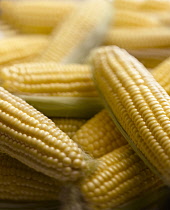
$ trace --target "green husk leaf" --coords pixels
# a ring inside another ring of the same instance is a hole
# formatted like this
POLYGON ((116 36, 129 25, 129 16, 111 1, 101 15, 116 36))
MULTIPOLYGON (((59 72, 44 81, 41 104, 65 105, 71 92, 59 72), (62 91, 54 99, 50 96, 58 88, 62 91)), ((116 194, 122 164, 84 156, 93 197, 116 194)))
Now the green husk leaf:
POLYGON ((85 118, 89 118, 93 116, 100 111, 103 107, 102 101, 97 97, 60 97, 40 96, 36 96, 16 95, 23 99, 38 110, 44 114, 49 117, 64 117, 85 118))

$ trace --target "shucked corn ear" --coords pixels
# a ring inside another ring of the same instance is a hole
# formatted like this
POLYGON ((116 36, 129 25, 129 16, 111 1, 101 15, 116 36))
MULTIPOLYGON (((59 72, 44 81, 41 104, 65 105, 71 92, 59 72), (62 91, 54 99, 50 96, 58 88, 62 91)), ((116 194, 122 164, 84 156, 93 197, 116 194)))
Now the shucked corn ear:
POLYGON ((61 184, 57 183, 54 179, 48 177, 34 170, 23 164, 17 160, 5 154, 1 153, 0 156, 0 199, 3 200, 11 200, 30 201, 51 200, 55 200, 59 199, 59 195, 62 188, 61 184))
POLYGON ((84 151, 89 154, 95 158, 98 158, 110 152, 124 144, 126 144, 126 141, 115 125, 112 121, 112 120, 109 116, 106 110, 103 110, 97 114, 85 123, 75 134, 72 138, 72 139, 76 142, 82 147, 84 151))
POLYGON ((83 61, 88 54, 91 49, 97 45, 101 44, 103 40, 104 35, 109 25, 111 18, 112 14, 112 10, 108 1, 102 0, 88 0, 81 4, 81 6, 63 23, 59 29, 55 30, 52 34, 49 46, 48 47, 37 60, 46 61, 53 61, 65 63, 79 63, 83 61))
POLYGON ((145 1, 141 1, 140 9, 142 10, 149 11, 164 11, 169 10, 170 12, 170 1, 168 0, 143 0, 145 1))
POLYGON ((68 118, 51 118, 51 119, 56 125, 60 129, 64 132, 71 138, 72 138, 72 137, 76 132, 76 131, 80 129, 80 127, 87 121, 84 119, 68 118))
POLYGON ((158 27, 154 28, 134 28, 136 29, 128 28, 120 28, 110 29, 107 33, 105 38, 104 45, 116 45, 123 48, 128 49, 135 49, 148 48, 169 47, 170 45, 170 28, 162 27, 158 27))
POLYGON ((2 0, 0 3, 0 7, 2 14, 2 18, 5 20, 10 23, 21 31, 27 33, 50 33, 53 29, 54 27, 58 27, 65 19, 69 17, 70 13, 73 12, 76 7, 76 4, 72 1, 64 1, 42 0, 21 0, 17 1, 9 0, 2 0))
POLYGON ((166 92, 156 81, 146 68, 132 56, 125 51, 115 46, 108 47, 104 47, 92 53, 91 61, 94 69, 94 75, 96 83, 106 102, 107 106, 112 113, 112 116, 115 121, 120 123, 119 127, 122 133, 124 134, 131 145, 137 152, 149 167, 162 177, 167 184, 170 185, 170 149, 169 151, 170 143, 170 97, 166 92))
POLYGON ((48 41, 46 36, 42 35, 18 35, 16 36, 8 37, 1 40, 0 41, 0 68, 1 68, 6 65, 9 65, 20 62, 24 62, 29 61, 39 54, 45 47, 48 41))
POLYGON ((134 11, 139 9, 141 5, 141 1, 131 0, 116 0, 112 1, 113 8, 114 6, 116 9, 117 10, 121 9, 126 10, 132 10, 134 11))
POLYGON ((132 0, 114 0, 112 4, 117 10, 120 9, 126 9, 136 11, 150 11, 154 12, 165 10, 170 10, 170 4, 169 0, 138 0, 140 1, 132 0))
MULTIPOLYGON (((57 179, 63 181, 71 181, 77 179, 86 173, 89 169, 89 162, 85 159, 89 160, 89 156, 88 156, 80 149, 76 143, 71 140, 68 136, 57 127, 55 125, 52 121, 21 99, 11 94, 7 91, 0 87, 0 97, 1 101, 0 105, 1 109, 0 116, 0 150, 13 157, 32 168, 49 176, 57 179)), ((92 163, 90 160, 90 164, 92 163)))
MULTIPOLYGON (((148 191, 154 192, 158 188, 162 186, 163 184, 158 177, 153 174, 151 170, 147 167, 130 146, 126 144, 126 145, 118 147, 118 148, 107 154, 98 159, 99 164, 95 172, 91 176, 84 179, 80 185, 81 192, 84 198, 92 209, 106 209, 115 208, 120 206, 125 205, 137 198, 144 195, 148 191)), ((124 209, 132 209, 128 207, 124 209)), ((104 127, 107 124, 103 124, 104 127)))
POLYGON ((152 15, 144 13, 138 11, 124 10, 119 10, 119 9, 115 11, 115 16, 114 14, 112 23, 113 27, 126 27, 124 28, 133 27, 155 27, 160 25, 159 19, 152 15))
POLYGON ((164 61, 152 70, 151 72, 154 77, 157 81, 166 91, 170 96, 170 57, 164 61))
POLYGON ((72 64, 68 65, 60 64, 53 62, 47 62, 45 63, 34 63, 20 64, 12 66, 2 69, 1 75, 1 79, 3 79, 2 85, 11 92, 18 93, 31 94, 55 96, 83 96, 98 96, 93 82, 92 77, 90 66, 86 65, 72 64))

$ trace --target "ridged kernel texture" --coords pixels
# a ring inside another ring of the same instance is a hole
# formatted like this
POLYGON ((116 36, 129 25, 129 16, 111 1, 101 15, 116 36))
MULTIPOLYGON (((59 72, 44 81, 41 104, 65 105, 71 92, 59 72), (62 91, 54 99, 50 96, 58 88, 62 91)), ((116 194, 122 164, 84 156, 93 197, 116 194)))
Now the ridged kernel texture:
POLYGON ((69 16, 76 8, 77 3, 68 0, 66 1, 58 0, 60 1, 46 0, 21 0, 17 1, 9 0, 1 0, 0 4, 0 8, 2 12, 2 18, 18 29, 20 31, 26 33, 42 33, 46 34, 51 33, 54 27, 59 27, 62 22, 69 17, 69 16))
POLYGON ((0 156, 0 199, 3 200, 29 201, 40 201, 55 200, 59 199, 60 192, 62 188, 61 184, 55 180, 40 173, 28 167, 17 160, 5 154, 1 153, 0 156))
POLYGON ((109 108, 129 137, 126 138, 129 142, 142 158, 144 158, 146 163, 162 177, 167 184, 170 185, 170 131, 170 97, 166 92, 156 81, 146 68, 138 61, 124 50, 115 46, 105 47, 98 49, 91 54, 91 62, 93 66, 94 77, 99 90, 106 102, 109 108))
POLYGON ((157 48, 170 47, 170 28, 166 27, 154 27, 152 28, 112 28, 106 33, 105 40, 103 44, 104 45, 116 45, 123 48, 128 49, 157 48))
POLYGON ((21 99, 11 94, 0 86, 0 101, 1 99, 0 108, 0 150, 17 159, 23 163, 36 170, 56 179, 63 181, 73 181, 81 177, 89 170, 88 166, 88 162, 85 160, 90 158, 80 149, 76 143, 72 140, 63 132, 49 119, 34 108, 21 99))
POLYGON ((126 144, 126 141, 115 125, 112 121, 106 110, 103 110, 97 114, 85 123, 75 134, 72 138, 74 141, 78 143, 85 152, 89 154, 95 158, 98 158, 110 152, 124 144, 126 144))
POLYGON ((128 144, 120 147, 105 155, 98 159, 99 165, 95 172, 91 176, 84 179, 80 187, 84 198, 92 209, 98 209, 98 210, 102 209, 115 208, 121 206, 119 205, 124 205, 134 199, 144 195, 146 192, 151 191, 151 192, 158 188, 162 185, 162 182, 147 168, 143 162, 138 156, 131 148, 128 144))
POLYGON ((167 59, 160 64, 151 71, 152 74, 157 81, 166 91, 170 96, 170 58, 167 59))
POLYGON ((46 61, 53 61, 65 63, 78 63, 83 62, 85 58, 89 53, 90 50, 94 47, 100 45, 103 40, 105 32, 107 29, 111 20, 112 12, 111 6, 109 2, 104 0, 87 0, 82 3, 77 9, 67 20, 63 22, 59 29, 54 30, 51 36, 50 43, 46 50, 42 54, 37 60, 46 61))
POLYGON ((16 63, 22 63, 27 61, 28 62, 41 53, 46 46, 48 42, 47 36, 43 35, 17 35, 15 36, 7 37, 0 40, 0 68, 1 68, 8 65, 9 66, 16 63))
POLYGON ((66 65, 53 62, 47 62, 45 63, 32 63, 20 64, 7 67, 2 69, 2 71, 0 75, 2 80, 2 84, 1 85, 11 92, 16 93, 20 93, 33 95, 56 96, 69 96, 90 97, 97 96, 97 92, 95 88, 94 83, 92 79, 91 67, 87 65, 75 64, 66 65))
POLYGON ((51 118, 51 119, 56 125, 58 127, 64 132, 65 132, 71 139, 74 135, 86 121, 85 119, 68 118, 67 118, 51 118))

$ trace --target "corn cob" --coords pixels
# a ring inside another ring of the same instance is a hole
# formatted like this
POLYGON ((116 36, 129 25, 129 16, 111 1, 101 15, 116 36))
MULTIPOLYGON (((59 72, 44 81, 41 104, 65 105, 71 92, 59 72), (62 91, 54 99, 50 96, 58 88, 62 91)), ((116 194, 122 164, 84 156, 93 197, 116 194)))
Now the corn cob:
POLYGON ((73 2, 69 1, 61 1, 35 0, 37 1, 31 0, 20 0, 16 2, 15 2, 11 0, 2 0, 0 3, 0 8, 2 12, 2 15, 3 19, 7 21, 17 28, 22 32, 27 33, 45 33, 45 34, 49 33, 54 29, 52 28, 57 27, 75 10, 76 6, 77 5, 73 2))
POLYGON ((0 199, 3 200, 15 200, 30 201, 51 200, 55 200, 59 199, 59 194, 62 188, 61 184, 57 183, 54 179, 48 177, 38 172, 37 172, 23 164, 17 160, 5 154, 1 153, 0 156, 0 199))
POLYGON ((136 151, 149 167, 162 177, 167 184, 170 185, 170 173, 169 169, 170 165, 170 152, 169 154, 170 138, 169 130, 170 126, 170 97, 165 91, 155 80, 150 73, 146 70, 144 66, 138 62, 135 58, 128 54, 126 51, 114 46, 104 47, 93 52, 91 60, 94 67, 94 76, 101 93, 106 101, 109 109, 112 113, 113 118, 120 123, 119 127, 121 131, 125 136, 135 151, 136 151))
POLYGON ((84 124, 75 134, 72 138, 73 140, 79 144, 86 153, 90 154, 93 158, 98 158, 108 153, 121 146, 122 145, 126 144, 126 142, 123 137, 114 124, 108 114, 106 110, 103 110, 97 114, 84 124))
POLYGON ((129 53, 135 57, 143 64, 144 64, 144 66, 150 69, 151 67, 151 69, 157 66, 158 65, 164 60, 170 56, 170 49, 168 48, 165 48, 161 49, 148 49, 132 50, 128 50, 129 53))
POLYGON ((87 121, 84 119, 68 118, 51 118, 51 119, 56 125, 60 129, 64 132, 71 138, 73 137, 73 136, 76 132, 76 131, 80 129, 80 127, 87 121))
POLYGON ((162 11, 169 10, 170 12, 170 1, 168 0, 146 0, 142 1, 142 2, 140 6, 140 9, 143 10, 148 11, 146 10, 153 11, 162 11))
POLYGON ((69 65, 59 64, 52 62, 47 62, 45 63, 34 63, 20 64, 12 66, 2 69, 1 76, 3 80, 2 86, 3 86, 11 92, 17 93, 32 94, 50 96, 74 96, 85 97, 83 96, 90 97, 97 96, 97 93, 93 83, 92 78, 90 66, 86 65, 72 64, 69 65))
POLYGON ((0 150, 17 159, 37 171, 44 173, 44 174, 62 181, 69 181, 75 180, 82 176, 89 170, 89 166, 93 165, 93 161, 88 161, 90 157, 83 153, 76 143, 75 143, 63 132, 57 127, 55 125, 52 121, 21 99, 11 94, 7 91, 0 87, 1 108, 0 119, 0 150))
POLYGON ((154 175, 147 167, 143 162, 131 148, 130 146, 126 144, 105 155, 98 159, 99 165, 96 170, 91 176, 84 179, 80 185, 80 188, 84 198, 93 209, 104 209, 115 208, 125 204, 134 199, 149 191, 153 191, 163 185, 159 178, 154 175))
POLYGON ((156 48, 169 47, 170 45, 170 28, 161 27, 157 27, 155 28, 134 28, 136 29, 128 28, 118 28, 112 29, 108 31, 105 38, 104 45, 116 45, 123 48, 128 49, 132 49, 151 48, 156 48))
POLYGON ((164 61, 152 70, 151 72, 154 77, 157 81, 166 91, 170 96, 170 57, 164 61))
POLYGON ((125 10, 138 10, 140 7, 142 2, 141 1, 131 0, 114 0, 112 4, 113 4, 113 8, 114 6, 116 10, 122 9, 125 10))
POLYGON ((78 63, 83 61, 88 53, 89 53, 90 49, 100 44, 103 40, 104 35, 107 28, 110 22, 112 14, 112 10, 108 1, 102 0, 95 0, 91 1, 89 0, 84 2, 78 10, 77 10, 61 25, 60 29, 54 30, 54 31, 51 37, 50 44, 47 49, 43 52, 41 56, 36 59, 43 61, 53 61, 65 63, 78 63))
POLYGON ((144 13, 138 11, 124 10, 117 10, 116 12, 115 10, 115 15, 113 17, 112 23, 113 27, 126 27, 124 28, 133 27, 156 27, 160 25, 159 19, 152 15, 144 13))
POLYGON ((47 43, 47 37, 42 35, 18 35, 19 36, 14 36, 10 37, 0 40, 0 68, 1 68, 7 65, 11 65, 15 63, 29 61, 39 54, 45 47, 47 43))

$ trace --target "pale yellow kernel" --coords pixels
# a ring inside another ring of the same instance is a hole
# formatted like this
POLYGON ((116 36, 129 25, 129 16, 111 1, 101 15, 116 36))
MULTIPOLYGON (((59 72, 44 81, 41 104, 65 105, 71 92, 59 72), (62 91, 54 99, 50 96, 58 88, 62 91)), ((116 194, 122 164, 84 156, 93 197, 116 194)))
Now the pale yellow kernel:
POLYGON ((80 159, 77 159, 73 160, 73 165, 76 169, 77 168, 81 167, 82 161, 80 159))
POLYGON ((71 159, 69 157, 65 157, 63 160, 63 164, 66 165, 70 165, 71 163, 71 159))

